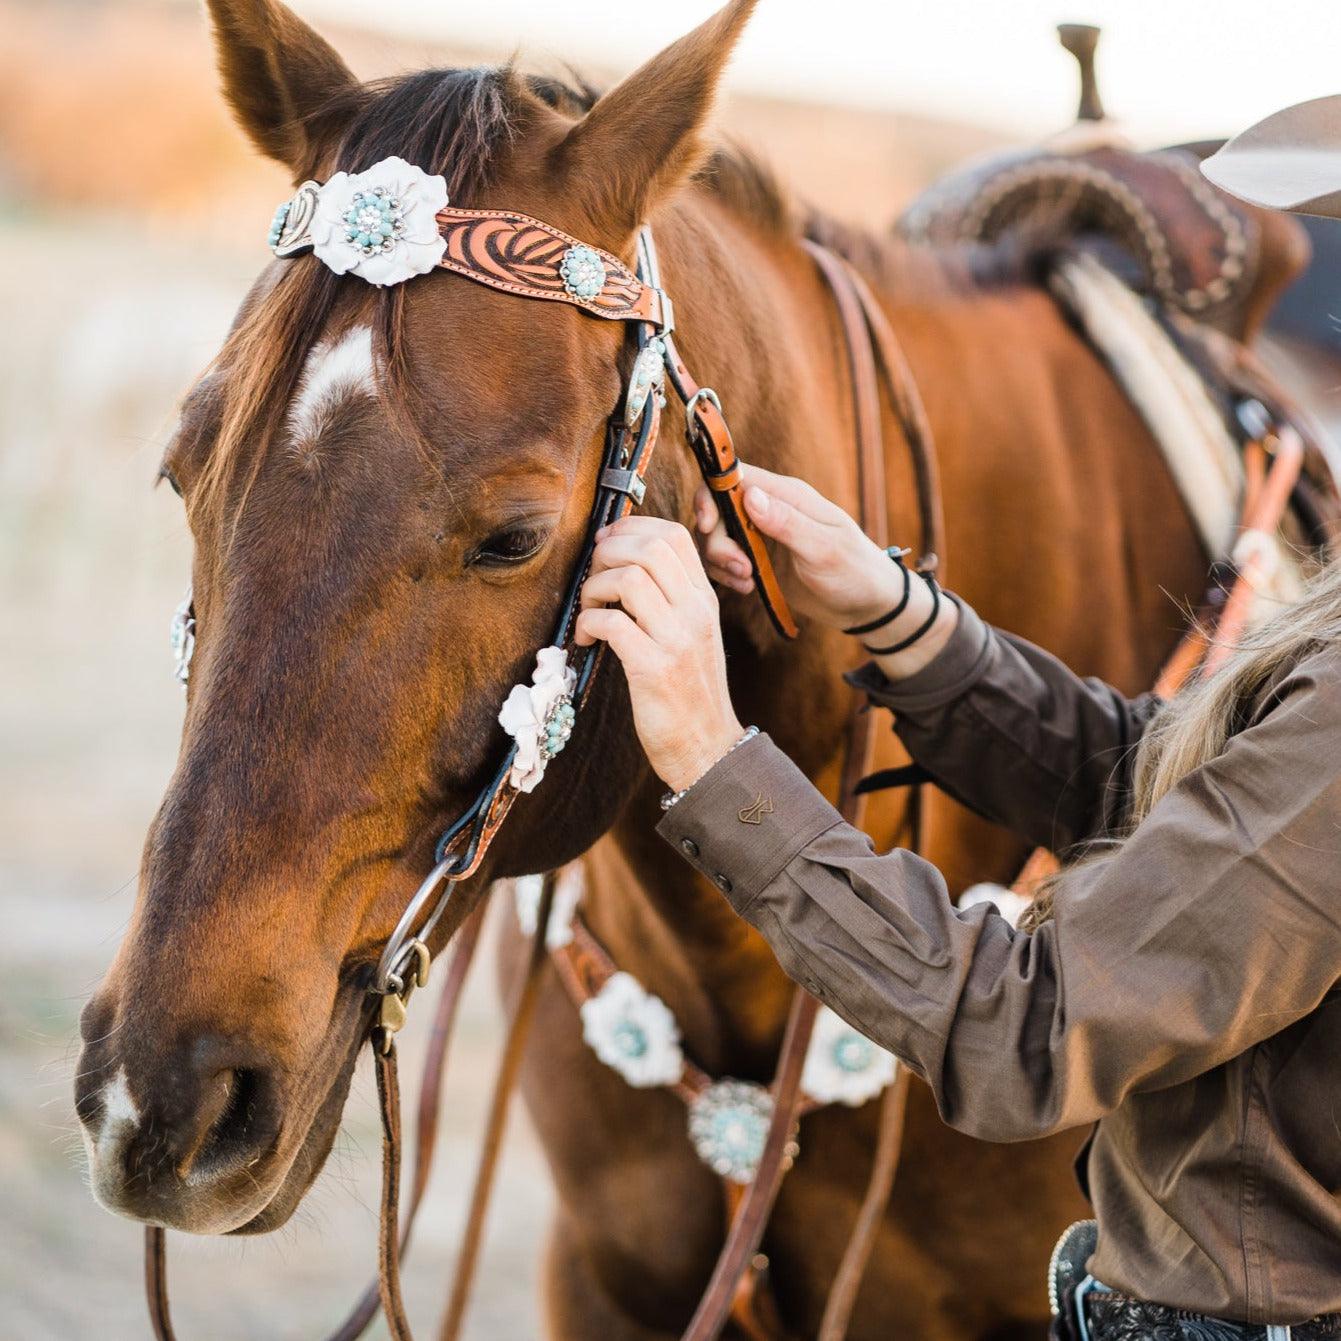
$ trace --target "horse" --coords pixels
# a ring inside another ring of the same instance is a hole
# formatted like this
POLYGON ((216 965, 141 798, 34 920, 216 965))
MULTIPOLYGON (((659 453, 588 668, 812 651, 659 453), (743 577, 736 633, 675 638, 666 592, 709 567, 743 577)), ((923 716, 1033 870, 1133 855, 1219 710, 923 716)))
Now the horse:
MULTIPOLYGON (((621 330, 560 303, 529 304, 440 270, 385 293, 335 276, 310 257, 269 264, 254 284, 221 351, 187 397, 160 473, 182 497, 194 540, 195 649, 178 763, 146 838, 134 913, 112 964, 84 1012, 77 1099, 97 1199, 123 1216, 197 1233, 253 1235, 285 1224, 329 1155, 367 1024, 369 975, 448 823, 479 792, 503 741, 494 717, 510 685, 525 681, 579 556, 609 417, 630 358, 621 330)), ((638 227, 652 225, 685 357, 720 394, 745 459, 804 478, 853 511, 859 480, 842 326, 803 236, 820 235, 864 272, 904 347, 939 445, 952 586, 987 617, 1130 692, 1146 687, 1181 630, 1177 600, 1199 597, 1208 563, 1153 440, 1102 364, 1013 251, 921 250, 807 217, 754 159, 713 147, 707 126, 717 83, 754 0, 735 0, 604 95, 512 69, 428 70, 361 84, 330 45, 277 0, 209 0, 224 90, 245 133, 300 182, 397 156, 445 178, 452 203, 525 212, 632 263, 638 227)), ((587 922, 617 962, 672 1008, 687 1052, 710 1074, 767 1080, 774 1066, 792 989, 761 940, 653 834, 660 788, 637 747, 620 672, 601 669, 570 745, 533 795, 521 798, 476 877, 453 897, 431 948, 443 946, 496 880, 585 860, 587 922)), ((633 1090, 584 1048, 577 1012, 551 973, 545 977, 521 1084, 559 1191, 543 1272, 550 1336, 635 1341, 678 1337, 703 1289, 724 1232, 719 1180, 691 1151, 682 1104, 666 1090, 633 1090)), ((1003 1341, 1041 1334, 1046 1315, 1042 1273, 1052 1238, 1084 1209, 1073 1179, 1074 1133, 999 1146, 947 1129, 914 1081, 900 1173, 848 1334, 939 1341, 1003 1341)), ((863 1188, 874 1142, 875 1105, 811 1114, 763 1244, 783 1333, 812 1336, 863 1188)), ((720 606, 739 716, 767 730, 820 788, 835 793, 849 704, 850 640, 811 626, 793 643, 778 638, 755 602, 723 592, 720 606)), ((936 794, 925 805, 925 850, 955 889, 1009 877, 1024 855, 1020 842, 936 794)), ((650 474, 645 509, 687 523, 698 475, 688 456, 663 445, 650 474)), ((916 544, 915 482, 892 409, 884 406, 890 531, 916 544)), ((905 804, 886 798, 869 812, 878 846, 900 837, 905 804)), ((505 982, 517 974, 523 937, 509 918, 498 951, 505 982)))

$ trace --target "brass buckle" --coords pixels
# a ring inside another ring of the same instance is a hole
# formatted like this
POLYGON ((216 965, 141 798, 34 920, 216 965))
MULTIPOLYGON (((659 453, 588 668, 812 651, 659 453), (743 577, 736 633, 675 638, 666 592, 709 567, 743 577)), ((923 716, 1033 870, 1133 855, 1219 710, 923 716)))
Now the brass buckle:
POLYGON ((415 989, 426 986, 431 963, 431 956, 427 946, 416 938, 407 948, 411 957, 410 969, 403 981, 397 976, 396 981, 401 983, 400 989, 385 992, 381 995, 375 1032, 375 1046, 383 1056, 391 1051, 393 1036, 403 1028, 407 1018, 407 1004, 415 989))

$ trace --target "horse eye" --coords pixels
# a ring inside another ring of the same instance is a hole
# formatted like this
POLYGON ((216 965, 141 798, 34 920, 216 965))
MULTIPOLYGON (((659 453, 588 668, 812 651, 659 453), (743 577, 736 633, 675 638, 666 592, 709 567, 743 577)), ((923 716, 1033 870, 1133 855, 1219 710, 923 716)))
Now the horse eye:
POLYGON ((500 566, 519 563, 534 556, 542 548, 545 538, 544 533, 532 527, 516 527, 493 534, 481 543, 470 555, 468 563, 486 566, 500 566))
POLYGON ((180 484, 170 469, 165 467, 159 470, 159 479, 166 481, 175 494, 180 498, 184 497, 180 484))

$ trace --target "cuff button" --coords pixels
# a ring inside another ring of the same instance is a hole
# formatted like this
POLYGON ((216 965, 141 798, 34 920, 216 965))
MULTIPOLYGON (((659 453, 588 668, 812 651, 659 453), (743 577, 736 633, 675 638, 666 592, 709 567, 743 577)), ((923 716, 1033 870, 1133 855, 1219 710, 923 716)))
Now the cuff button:
POLYGON ((725 874, 717 873, 713 878, 716 885, 722 892, 728 894, 732 892, 733 888, 733 883, 725 874))
POLYGON ((691 858, 697 858, 700 854, 699 846, 691 839, 686 837, 681 839, 680 844, 682 851, 691 858))

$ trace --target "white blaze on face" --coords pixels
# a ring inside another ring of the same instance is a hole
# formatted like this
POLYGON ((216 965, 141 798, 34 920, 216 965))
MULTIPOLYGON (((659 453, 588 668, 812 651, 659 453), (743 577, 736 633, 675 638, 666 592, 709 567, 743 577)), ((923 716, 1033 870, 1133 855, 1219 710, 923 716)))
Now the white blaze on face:
POLYGON ((376 395, 376 386, 371 327, 355 326, 335 341, 325 340, 318 344, 310 354, 289 415, 289 425, 295 441, 311 441, 319 437, 334 412, 346 401, 354 397, 376 395))
POLYGON ((140 1122, 140 1113, 130 1093, 125 1068, 121 1067, 103 1089, 100 1101, 100 1118, 96 1127, 96 1139, 86 1127, 81 1127, 91 1159, 97 1168, 95 1156, 105 1164, 134 1134, 140 1122))
POLYGON ((104 1143, 117 1130, 125 1126, 138 1127, 140 1115, 129 1090, 125 1068, 121 1067, 104 1089, 102 1097, 103 1122, 99 1137, 100 1144, 104 1143))

